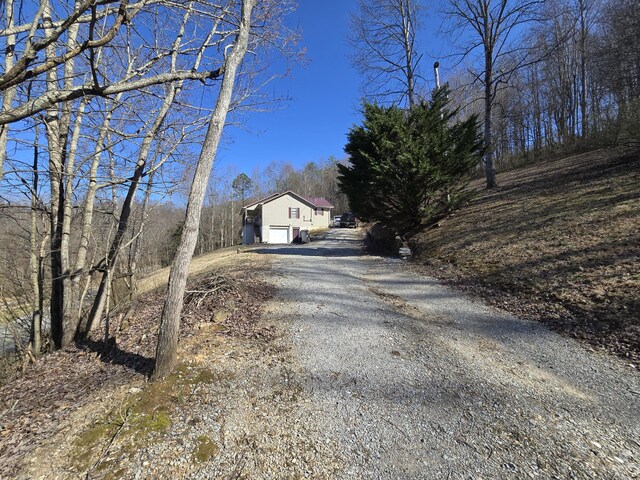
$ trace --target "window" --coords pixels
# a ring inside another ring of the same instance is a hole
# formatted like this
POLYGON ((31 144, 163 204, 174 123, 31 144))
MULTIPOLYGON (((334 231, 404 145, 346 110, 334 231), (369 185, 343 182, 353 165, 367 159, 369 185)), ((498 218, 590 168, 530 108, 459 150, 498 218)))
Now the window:
POLYGON ((294 219, 299 219, 300 217, 300 208, 290 207, 289 208, 289 218, 294 219))
POLYGON ((324 210, 320 208, 317 208, 315 212, 317 214, 315 215, 323 216, 324 214, 324 210))

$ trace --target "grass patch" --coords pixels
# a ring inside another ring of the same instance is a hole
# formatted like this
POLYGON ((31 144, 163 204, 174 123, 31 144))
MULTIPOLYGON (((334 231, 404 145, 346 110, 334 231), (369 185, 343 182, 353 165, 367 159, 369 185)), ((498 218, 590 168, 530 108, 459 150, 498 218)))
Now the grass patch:
MULTIPOLYGON (((228 257, 234 256, 238 253, 248 251, 256 246, 252 245, 235 245, 194 257, 191 261, 189 268, 189 276, 192 278, 205 273, 211 270, 212 263, 219 265, 224 264, 221 261, 228 257)), ((137 296, 156 290, 161 287, 165 287, 168 281, 170 267, 165 267, 154 272, 139 281, 137 296)))

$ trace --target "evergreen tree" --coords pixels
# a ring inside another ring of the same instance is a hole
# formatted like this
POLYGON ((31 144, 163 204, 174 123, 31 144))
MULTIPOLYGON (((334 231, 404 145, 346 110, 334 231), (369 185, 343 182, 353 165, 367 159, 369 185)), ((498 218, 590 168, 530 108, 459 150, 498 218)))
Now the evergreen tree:
POLYGON ((232 185, 233 189, 236 193, 242 200, 243 208, 245 205, 245 199, 247 195, 253 188, 253 182, 245 173, 241 173, 233 180, 232 185))
POLYGON ((350 130, 345 150, 350 158, 350 165, 338 165, 340 189, 348 196, 350 206, 354 213, 362 219, 381 222, 394 230, 403 237, 410 235, 442 218, 460 205, 467 197, 465 190, 472 171, 481 161, 484 148, 476 115, 464 121, 453 121, 457 111, 451 111, 447 109, 449 91, 447 86, 434 91, 431 102, 422 102, 407 110, 396 107, 383 107, 368 103, 364 103, 364 123, 360 126, 355 126, 350 130))

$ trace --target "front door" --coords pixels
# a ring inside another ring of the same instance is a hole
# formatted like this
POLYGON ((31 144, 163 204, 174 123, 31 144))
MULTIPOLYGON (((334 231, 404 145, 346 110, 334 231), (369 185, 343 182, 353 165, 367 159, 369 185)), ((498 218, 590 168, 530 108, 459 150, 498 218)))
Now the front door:
POLYGON ((300 228, 298 227, 293 227, 293 243, 300 243, 300 228))

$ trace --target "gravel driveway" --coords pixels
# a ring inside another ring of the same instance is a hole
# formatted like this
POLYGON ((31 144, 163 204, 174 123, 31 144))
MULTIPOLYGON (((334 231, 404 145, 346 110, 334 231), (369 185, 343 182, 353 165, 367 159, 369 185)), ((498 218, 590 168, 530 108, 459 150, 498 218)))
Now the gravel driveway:
MULTIPOLYGON (((263 247, 243 257, 247 262, 271 264, 270 274, 278 290, 266 306, 255 338, 214 335, 216 324, 202 324, 202 334, 193 337, 198 353, 183 366, 207 374, 191 387, 172 412, 168 429, 146 436, 143 444, 109 437, 89 473, 70 464, 80 444, 68 429, 24 461, 20 479, 119 478, 142 480, 164 478, 191 479, 527 479, 640 479, 640 374, 618 358, 594 352, 535 323, 526 322, 489 308, 439 284, 436 280, 412 273, 403 261, 363 255, 359 230, 334 229, 324 238, 308 245, 263 247)), ((83 410, 69 424, 83 425, 83 410)))
POLYGON ((402 261, 362 255, 358 230, 334 229, 324 239, 305 246, 267 248, 261 253, 273 255, 279 293, 268 315, 290 322, 291 370, 285 381, 299 385, 298 400, 283 417, 281 428, 294 430, 307 439, 279 450, 286 458, 273 454, 253 460, 255 465, 272 464, 254 475, 279 478, 298 457, 307 466, 299 471, 311 477, 344 478, 638 478, 640 474, 640 375, 618 359, 594 352, 537 324, 523 321, 485 306, 439 284, 436 280, 412 274, 402 261), (309 444, 315 456, 299 449, 309 444))

